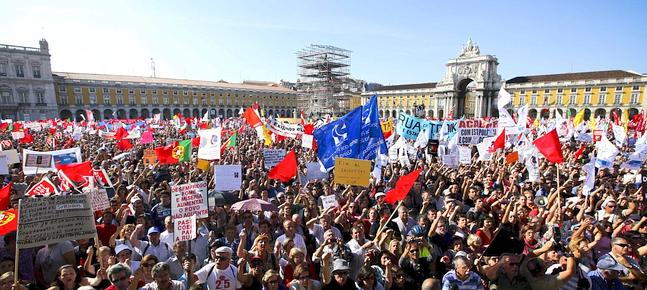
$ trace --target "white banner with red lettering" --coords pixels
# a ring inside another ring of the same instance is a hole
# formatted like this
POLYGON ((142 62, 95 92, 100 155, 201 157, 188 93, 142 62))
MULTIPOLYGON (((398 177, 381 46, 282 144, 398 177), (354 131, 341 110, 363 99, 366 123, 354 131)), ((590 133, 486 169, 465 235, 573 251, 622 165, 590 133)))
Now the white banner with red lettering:
POLYGON ((470 119, 466 120, 458 120, 458 128, 457 132, 458 144, 463 145, 476 145, 482 142, 483 138, 491 137, 495 136, 497 132, 498 122, 495 120, 488 121, 481 119, 470 119))
POLYGON ((291 138, 297 138, 297 136, 303 135, 303 127, 299 124, 292 124, 288 123, 280 122, 271 117, 266 119, 266 125, 269 130, 275 134, 278 135, 291 138))

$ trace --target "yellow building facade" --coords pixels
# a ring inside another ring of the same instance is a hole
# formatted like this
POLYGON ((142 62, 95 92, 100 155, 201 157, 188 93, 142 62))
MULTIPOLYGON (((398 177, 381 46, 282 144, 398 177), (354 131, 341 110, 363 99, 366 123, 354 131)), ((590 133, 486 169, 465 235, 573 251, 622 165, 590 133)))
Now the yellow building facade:
POLYGON ((271 83, 245 83, 239 84, 223 82, 204 81, 117 75, 70 73, 54 72, 56 98, 60 119, 73 118, 81 121, 86 110, 91 110, 96 120, 104 119, 149 118, 158 113, 166 120, 179 113, 187 117, 202 117, 207 111, 212 118, 219 117, 227 118, 237 116, 241 108, 248 107, 257 102, 265 114, 282 117, 294 117, 296 109, 297 92, 271 83))
POLYGON ((619 70, 603 71, 515 77, 506 82, 505 89, 512 94, 512 108, 515 109, 525 105, 529 105, 529 116, 534 119, 538 117, 545 118, 553 118, 557 112, 564 116, 573 116, 581 110, 585 111, 584 118, 613 118, 613 110, 620 119, 626 114, 630 118, 645 108, 645 93, 647 82, 647 76, 634 72, 619 70))

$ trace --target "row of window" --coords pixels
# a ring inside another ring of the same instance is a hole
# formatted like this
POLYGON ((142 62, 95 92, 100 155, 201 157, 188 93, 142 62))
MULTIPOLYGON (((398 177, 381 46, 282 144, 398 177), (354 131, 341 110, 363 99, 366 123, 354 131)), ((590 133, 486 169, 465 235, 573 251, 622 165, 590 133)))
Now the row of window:
MULTIPOLYGON (((638 104, 639 98, 639 93, 631 93, 630 104, 634 105, 638 104)), ((598 94, 598 100, 597 104, 607 104, 607 94, 598 94)), ((622 93, 616 93, 614 97, 614 105, 620 105, 622 98, 622 93)), ((591 105, 591 94, 585 94, 583 105, 591 105)), ((577 96, 572 94, 569 97, 569 105, 575 105, 577 96)), ((556 104, 563 104, 563 95, 558 93, 557 97, 556 104)), ((537 105, 537 95, 531 95, 531 105, 537 105)), ((519 99, 519 104, 523 106, 526 104, 526 98, 522 96, 519 99)), ((548 96, 544 96, 543 104, 548 104, 548 96)))
MULTIPOLYGON (((639 85, 636 85, 632 86, 632 91, 639 91, 640 87, 639 85)), ((600 92, 606 92, 608 87, 604 86, 600 88, 600 92)), ((620 86, 618 86, 614 89, 617 91, 622 91, 624 87, 620 86)), ((592 87, 585 87, 585 92, 590 92, 592 91, 592 87)), ((570 91, 572 93, 576 93, 578 89, 579 88, 571 88, 570 91)), ((548 94, 550 93, 550 89, 544 89, 544 94, 548 94)), ((563 93, 564 89, 560 88, 558 90, 557 88, 557 93, 563 93)), ((533 93, 531 94, 537 94, 538 90, 534 89, 530 91, 533 93)), ((520 94, 525 94, 526 90, 522 89, 521 91, 520 89, 520 94)))
MULTIPOLYGON (((9 71, 9 66, 7 62, 0 62, 0 77, 4 77, 13 76, 20 78, 24 78, 26 74, 26 68, 24 64, 13 64, 11 67, 13 71, 11 75, 9 71)), ((40 65, 31 65, 31 71, 33 78, 41 78, 41 70, 40 65)))
MULTIPOLYGON (((194 97, 200 95, 203 97, 209 96, 214 97, 217 95, 214 93, 205 93, 205 92, 198 94, 195 92, 182 91, 183 96, 193 95, 194 97)), ((122 94, 126 90, 116 88, 112 89, 118 94, 122 94)), ((67 92, 66 86, 58 86, 59 92, 67 92)), ((277 96, 271 95, 266 97, 270 99, 278 99, 282 97, 285 98, 285 96, 277 96)), ((110 88, 102 88, 103 94, 110 94, 110 88)), ((139 89, 140 95, 147 95, 147 89, 139 89)), ((135 95, 135 89, 128 89, 128 95, 135 95)), ((96 88, 92 87, 88 88, 89 93, 96 93, 96 88)), ((81 93, 82 89, 79 87, 75 87, 74 90, 75 93, 81 93)), ((158 96, 158 90, 156 89, 151 90, 153 96, 158 96)), ((162 90, 162 95, 169 95, 169 90, 162 90)), ((175 96, 179 96, 179 91, 175 90, 171 93, 175 96)), ((242 95, 243 98, 249 97, 250 99, 255 97, 252 95, 242 95)), ((237 98, 240 96, 237 94, 232 95, 237 98)), ((218 94, 222 99, 223 94, 218 94)), ((227 94, 227 97, 232 96, 229 94, 227 94)), ((255 96, 258 97, 263 97, 261 96, 255 96)))
MULTIPOLYGON (((179 105, 180 103, 179 96, 174 96, 171 103, 169 103, 170 100, 169 96, 163 96, 162 105, 179 105)), ((216 106, 215 99, 212 99, 209 105, 206 98, 201 98, 200 105, 205 106, 216 106)), ((98 99, 96 95, 92 94, 88 96, 90 105, 98 105, 98 99)), ((62 105, 68 105, 68 99, 67 95, 60 95, 59 98, 58 103, 62 105)), ((75 105, 83 105, 83 96, 79 94, 75 94, 75 105)), ((116 95, 116 105, 124 105, 124 95, 116 95)), ((111 97, 103 97, 103 105, 111 105, 111 97)), ((136 105, 136 98, 131 96, 127 101, 129 105, 136 105)), ((234 102, 229 96, 226 102, 228 106, 231 105, 238 104, 238 102, 234 102)), ((147 105, 148 101, 146 97, 140 98, 140 105, 147 105)), ((159 98, 152 98, 151 105, 159 105, 159 98)), ((184 105, 189 105, 190 103, 188 98, 184 98, 184 105)), ((219 106, 223 106, 224 102, 221 98, 218 103, 219 106)), ((244 101, 239 104, 246 105, 251 105, 244 101)), ((279 103, 278 107, 284 107, 286 104, 280 105, 279 103)), ((190 104, 198 104, 197 100, 196 102, 190 104)))
MULTIPOLYGON (((8 90, 2 90, 0 93, 0 103, 5 104, 15 104, 16 100, 14 100, 13 94, 8 90)), ((18 96, 17 103, 30 103, 30 95, 28 90, 17 90, 17 98, 18 96)), ((35 100, 37 104, 45 104, 45 95, 44 91, 40 90, 35 90, 34 93, 35 100)))

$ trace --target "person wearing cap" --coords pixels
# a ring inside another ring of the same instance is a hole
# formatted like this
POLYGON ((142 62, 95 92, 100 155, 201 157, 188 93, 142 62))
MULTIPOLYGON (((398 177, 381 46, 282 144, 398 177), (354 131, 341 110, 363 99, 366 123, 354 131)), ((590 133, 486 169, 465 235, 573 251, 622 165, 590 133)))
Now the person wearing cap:
POLYGON ((128 265, 132 271, 138 270, 140 263, 141 262, 137 261, 131 260, 131 258, 133 251, 131 247, 125 244, 121 244, 116 246, 115 251, 117 262, 120 263, 128 265))
POLYGON ((205 284, 208 290, 234 290, 242 287, 238 278, 238 269, 231 264, 231 259, 234 251, 229 247, 223 246, 214 250, 214 262, 207 264, 197 271, 191 276, 191 281, 190 285, 206 283, 205 284))
POLYGON ((620 281, 626 285, 629 284, 639 284, 645 281, 646 277, 638 262, 631 257, 632 244, 625 238, 621 236, 612 238, 611 243, 611 251, 599 258, 598 262, 605 260, 610 262, 612 261, 617 262, 622 269, 622 272, 619 277, 620 281))
POLYGON ((324 267, 322 271, 322 281, 324 285, 322 289, 325 290, 356 290, 355 281, 349 277, 350 271, 350 267, 348 261, 341 259, 335 259, 332 263, 330 262, 332 255, 326 253, 323 258, 324 260, 324 267), (332 271, 330 270, 332 265, 332 271))
POLYGON ((242 285, 244 287, 248 289, 257 289, 261 288, 262 284, 262 279, 266 269, 265 264, 263 260, 260 256, 251 256, 248 263, 244 258, 239 259, 238 266, 239 276, 238 278, 242 285), (247 263, 249 266, 249 272, 245 274, 247 263))
POLYGON ((145 227, 141 224, 137 224, 135 231, 130 235, 130 241, 133 246, 138 253, 142 256, 149 254, 156 256, 160 261, 165 261, 169 259, 172 255, 172 249, 165 243, 161 242, 160 237, 160 232, 159 228, 153 226, 149 228, 147 233, 148 237, 148 241, 141 241, 137 238, 145 227))
POLYGON ((619 278, 623 271, 624 267, 615 261, 606 259, 598 261, 597 266, 597 270, 589 272, 587 275, 590 281, 590 290, 616 290, 627 289, 621 282, 619 278))

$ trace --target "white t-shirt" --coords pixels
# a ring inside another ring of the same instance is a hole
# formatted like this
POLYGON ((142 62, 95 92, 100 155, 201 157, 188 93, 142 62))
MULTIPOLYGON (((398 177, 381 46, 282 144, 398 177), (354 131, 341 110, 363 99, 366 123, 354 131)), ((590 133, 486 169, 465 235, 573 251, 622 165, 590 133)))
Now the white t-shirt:
MULTIPOLYGON (((181 281, 171 280, 171 285, 170 289, 173 290, 185 290, 184 284, 181 281)), ((159 288, 156 282, 153 282, 149 283, 138 289, 143 290, 155 290, 159 289, 159 288)))
POLYGON ((139 248, 136 249, 139 254, 143 257, 150 254, 155 256, 161 261, 165 261, 172 256, 172 247, 170 247, 165 243, 161 241, 159 243, 156 247, 152 243, 145 241, 140 241, 139 248))
POLYGON ((201 284, 206 282, 207 290, 235 290, 242 287, 240 283, 237 279, 237 269, 233 265, 229 265, 228 269, 220 270, 217 268, 215 263, 209 263, 194 273, 198 279, 197 283, 201 284))

